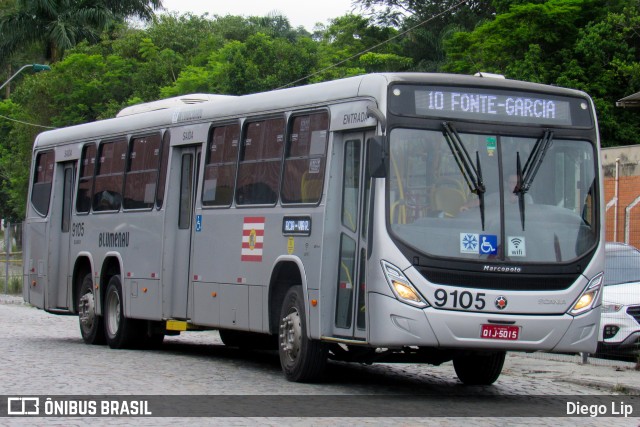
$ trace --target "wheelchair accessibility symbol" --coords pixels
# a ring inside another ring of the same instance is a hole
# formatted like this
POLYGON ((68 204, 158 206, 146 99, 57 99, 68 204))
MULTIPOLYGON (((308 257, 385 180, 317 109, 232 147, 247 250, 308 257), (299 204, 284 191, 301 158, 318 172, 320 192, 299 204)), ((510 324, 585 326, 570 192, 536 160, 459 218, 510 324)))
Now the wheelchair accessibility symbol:
POLYGON ((480 235, 479 253, 485 255, 497 255, 498 250, 497 239, 497 235, 480 235))

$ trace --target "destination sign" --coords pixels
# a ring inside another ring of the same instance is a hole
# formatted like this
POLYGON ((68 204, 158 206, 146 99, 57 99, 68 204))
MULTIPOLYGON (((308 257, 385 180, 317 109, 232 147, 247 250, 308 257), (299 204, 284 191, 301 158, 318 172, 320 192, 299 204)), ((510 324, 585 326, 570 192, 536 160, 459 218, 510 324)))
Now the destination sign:
POLYGON ((511 92, 497 89, 493 90, 486 89, 443 87, 426 87, 399 85, 391 90, 390 107, 394 113, 431 117, 462 119, 528 124, 591 126, 591 120, 586 99, 554 96, 524 92, 511 92))
POLYGON ((299 216, 295 217, 287 216, 283 218, 283 227, 282 229, 283 235, 302 235, 309 236, 311 233, 311 218, 307 216, 299 216))

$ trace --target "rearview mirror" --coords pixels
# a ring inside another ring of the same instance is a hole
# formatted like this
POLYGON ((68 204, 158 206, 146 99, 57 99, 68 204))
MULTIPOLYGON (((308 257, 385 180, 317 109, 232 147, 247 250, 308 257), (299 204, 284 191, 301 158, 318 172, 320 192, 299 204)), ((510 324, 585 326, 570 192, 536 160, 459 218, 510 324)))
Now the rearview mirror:
POLYGON ((369 175, 374 178, 382 178, 386 177, 386 154, 384 148, 384 137, 380 136, 376 136, 368 139, 368 163, 369 175))

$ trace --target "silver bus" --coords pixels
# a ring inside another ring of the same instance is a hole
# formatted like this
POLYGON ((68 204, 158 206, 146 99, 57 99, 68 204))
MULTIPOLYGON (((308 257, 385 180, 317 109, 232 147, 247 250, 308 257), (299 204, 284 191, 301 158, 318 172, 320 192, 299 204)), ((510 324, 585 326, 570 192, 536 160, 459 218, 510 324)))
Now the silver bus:
POLYGON ((24 300, 55 314, 77 314, 83 340, 88 344, 107 344, 113 349, 159 345, 165 336, 189 330, 218 330, 224 344, 246 348, 277 348, 286 379, 307 382, 320 379, 328 359, 361 362, 417 362, 437 365, 451 360, 457 376, 464 384, 491 384, 500 376, 506 351, 594 352, 600 315, 604 239, 603 190, 595 109, 590 97, 579 91, 488 76, 400 73, 375 74, 245 96, 192 95, 126 108, 115 118, 41 133, 35 140, 25 228, 24 300))

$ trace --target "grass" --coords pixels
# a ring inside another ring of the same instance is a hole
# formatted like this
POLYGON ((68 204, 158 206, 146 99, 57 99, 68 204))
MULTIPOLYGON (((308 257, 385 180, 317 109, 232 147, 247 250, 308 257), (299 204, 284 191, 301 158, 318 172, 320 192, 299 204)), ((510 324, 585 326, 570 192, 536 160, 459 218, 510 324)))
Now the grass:
MULTIPOLYGON (((12 276, 14 277, 9 277, 9 281, 7 291, 8 294, 13 295, 18 295, 22 294, 23 281, 22 277, 16 276, 12 276)), ((0 280, 0 293, 5 293, 5 279, 3 276, 0 280)))

